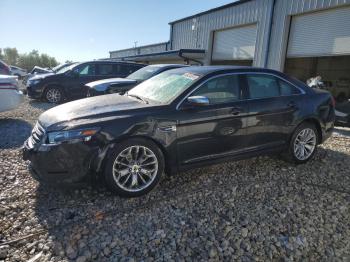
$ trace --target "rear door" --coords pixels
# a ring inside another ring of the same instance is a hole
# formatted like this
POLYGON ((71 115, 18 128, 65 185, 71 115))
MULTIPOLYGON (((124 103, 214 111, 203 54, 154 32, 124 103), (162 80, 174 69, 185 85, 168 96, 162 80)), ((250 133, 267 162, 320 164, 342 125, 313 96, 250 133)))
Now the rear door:
POLYGON ((262 73, 249 73, 244 75, 249 98, 248 101, 249 115, 247 119, 247 145, 250 147, 256 147, 256 149, 267 149, 282 146, 287 142, 296 117, 302 105, 301 91, 296 87, 284 80, 276 76, 262 73))
POLYGON ((113 63, 99 63, 97 64, 96 65, 96 75, 95 80, 98 80, 111 78, 116 77, 114 65, 113 63))
POLYGON ((179 120, 177 128, 178 144, 177 143, 178 153, 178 157, 180 165, 192 164, 207 160, 214 160, 240 151, 245 147, 246 129, 247 101, 242 99, 242 91, 240 85, 240 77, 236 74, 224 75, 215 77, 207 81, 189 96, 204 96, 209 98, 210 104, 206 106, 201 106, 188 110, 179 108, 178 117, 179 120))

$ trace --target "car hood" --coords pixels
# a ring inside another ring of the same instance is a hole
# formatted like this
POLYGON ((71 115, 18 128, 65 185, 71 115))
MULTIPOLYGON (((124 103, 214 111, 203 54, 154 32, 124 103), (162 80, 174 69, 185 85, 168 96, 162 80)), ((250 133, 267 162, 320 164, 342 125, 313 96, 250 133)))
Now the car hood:
MULTIPOLYGON (((123 96, 116 94, 109 94, 100 96, 82 99, 60 105, 46 111, 39 117, 39 121, 42 126, 49 131, 66 127, 72 125, 77 125, 86 122, 94 121, 94 118, 101 122, 101 118, 125 115, 125 111, 133 109, 135 110, 146 107, 149 107, 149 105, 138 100, 127 96, 123 96)), ((128 111, 127 116, 131 113, 128 111)))
POLYGON ((29 78, 32 80, 37 80, 45 78, 56 74, 52 73, 44 73, 42 74, 35 74, 31 77, 29 78))
POLYGON ((132 79, 122 78, 108 78, 110 79, 105 79, 92 82, 86 84, 87 86, 98 91, 105 91, 106 88, 112 84, 117 84, 126 85, 133 84, 137 83, 137 81, 132 79))

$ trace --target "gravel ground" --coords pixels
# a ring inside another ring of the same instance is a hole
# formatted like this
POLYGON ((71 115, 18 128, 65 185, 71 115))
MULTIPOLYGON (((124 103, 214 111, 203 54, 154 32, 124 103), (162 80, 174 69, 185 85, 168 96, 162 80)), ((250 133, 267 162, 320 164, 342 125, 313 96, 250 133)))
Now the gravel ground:
POLYGON ((112 195, 101 185, 83 188, 60 189, 41 186, 31 178, 27 170, 27 163, 21 159, 20 147, 28 135, 39 114, 51 105, 27 100, 20 108, 14 111, 0 114, 0 261, 80 261, 188 261, 192 260, 207 261, 262 261, 271 260, 350 261, 350 129, 340 128, 318 151, 314 160, 305 165, 294 166, 274 157, 261 157, 198 169, 163 179, 158 187, 145 197, 136 199, 123 199, 112 195))

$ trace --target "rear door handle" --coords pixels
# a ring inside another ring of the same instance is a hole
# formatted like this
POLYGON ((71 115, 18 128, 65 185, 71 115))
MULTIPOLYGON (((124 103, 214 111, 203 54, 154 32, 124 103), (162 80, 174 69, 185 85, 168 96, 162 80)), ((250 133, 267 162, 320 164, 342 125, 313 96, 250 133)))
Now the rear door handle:
POLYGON ((239 115, 241 112, 241 108, 239 107, 234 107, 233 109, 232 107, 231 114, 234 115, 239 115))

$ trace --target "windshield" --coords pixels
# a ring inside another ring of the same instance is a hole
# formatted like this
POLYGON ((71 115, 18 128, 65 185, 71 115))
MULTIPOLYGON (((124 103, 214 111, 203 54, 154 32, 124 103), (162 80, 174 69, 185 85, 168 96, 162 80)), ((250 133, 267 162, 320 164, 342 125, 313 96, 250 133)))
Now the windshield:
POLYGON ((75 67, 77 63, 72 63, 74 64, 68 65, 63 67, 57 71, 54 71, 54 72, 59 74, 60 73, 64 73, 70 70, 75 67))
POLYGON ((147 66, 140 69, 136 71, 128 76, 126 77, 129 79, 135 80, 142 81, 146 80, 153 76, 161 67, 157 66, 154 66, 150 65, 152 66, 147 66))
POLYGON ((150 100, 161 104, 165 104, 169 103, 201 77, 202 76, 191 73, 180 73, 164 72, 138 85, 127 93, 132 96, 137 96, 142 98, 146 100, 150 100))

